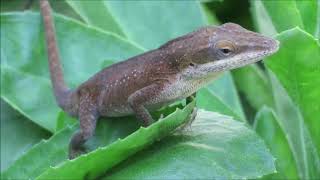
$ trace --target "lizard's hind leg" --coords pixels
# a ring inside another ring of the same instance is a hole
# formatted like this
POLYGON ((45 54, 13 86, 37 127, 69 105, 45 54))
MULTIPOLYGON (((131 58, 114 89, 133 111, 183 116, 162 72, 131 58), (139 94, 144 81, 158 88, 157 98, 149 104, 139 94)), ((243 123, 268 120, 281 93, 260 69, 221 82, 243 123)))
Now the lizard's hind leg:
POLYGON ((82 154, 85 153, 84 147, 83 146, 86 141, 91 137, 93 136, 96 126, 97 120, 99 115, 98 114, 97 107, 95 103, 89 93, 80 96, 79 113, 80 130, 73 135, 70 142, 69 147, 69 159, 73 159, 82 154))

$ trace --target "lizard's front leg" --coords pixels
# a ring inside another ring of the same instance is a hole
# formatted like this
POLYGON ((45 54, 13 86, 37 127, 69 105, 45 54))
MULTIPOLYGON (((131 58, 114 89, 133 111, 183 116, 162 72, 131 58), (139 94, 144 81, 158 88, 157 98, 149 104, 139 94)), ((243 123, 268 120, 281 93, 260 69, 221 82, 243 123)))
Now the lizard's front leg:
POLYGON ((98 115, 97 107, 95 103, 94 99, 89 93, 85 93, 80 96, 79 113, 80 130, 73 135, 70 142, 69 147, 69 159, 73 159, 85 152, 83 145, 94 133, 96 126, 98 115))
POLYGON ((129 96, 128 101, 129 104, 135 114, 137 119, 142 120, 144 128, 150 125, 153 121, 152 117, 145 106, 148 104, 146 103, 154 103, 151 101, 154 101, 156 97, 161 91, 162 90, 164 85, 160 83, 156 83, 138 90, 129 96))

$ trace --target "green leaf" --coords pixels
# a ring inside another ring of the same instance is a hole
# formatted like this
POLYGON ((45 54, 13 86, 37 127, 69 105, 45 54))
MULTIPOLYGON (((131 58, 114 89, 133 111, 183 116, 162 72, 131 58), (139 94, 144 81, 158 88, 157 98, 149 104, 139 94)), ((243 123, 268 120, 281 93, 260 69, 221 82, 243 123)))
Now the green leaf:
MULTIPOLYGON (((44 45, 44 35, 40 18, 38 13, 24 12, 26 13, 13 13, 1 14, 1 44, 6 45, 1 47, 1 72, 1 79, 3 83, 1 87, 1 97, 5 99, 11 105, 31 120, 52 132, 55 130, 57 116, 60 111, 55 103, 52 93, 48 72, 47 60, 44 45)), ((100 65, 104 59, 109 59, 122 60, 137 54, 143 51, 130 42, 119 37, 113 34, 102 32, 96 29, 88 27, 78 22, 62 16, 57 16, 55 20, 57 36, 65 75, 67 82, 73 87, 83 82, 100 69, 100 65), (89 62, 94 60, 94 63, 89 62)))
POLYGON ((277 32, 281 32, 298 26, 311 34, 317 38, 319 38, 320 24, 320 14, 318 13, 320 8, 320 1, 316 0, 310 0, 306 1, 296 0, 278 1, 260 0, 252 0, 251 2, 252 6, 251 10, 253 14, 256 25, 262 33, 269 35, 276 35, 277 32))
POLYGON ((257 114, 254 123, 254 127, 257 133, 263 138, 267 145, 276 159, 276 165, 277 173, 266 176, 265 179, 299 179, 298 172, 296 166, 294 157, 291 150, 287 140, 286 135, 279 125, 278 123, 279 121, 272 109, 263 106, 257 114))
POLYGON ((278 53, 270 57, 268 61, 266 61, 267 66, 274 72, 294 102, 300 109, 305 121, 304 122, 309 131, 317 150, 319 156, 320 154, 320 120, 320 93, 319 89, 320 79, 320 47, 318 41, 308 34, 298 28, 294 28, 294 29, 283 32, 277 38, 281 43, 281 47, 278 53))
POLYGON ((320 176, 320 160, 313 142, 308 131, 304 122, 304 119, 299 109, 293 102, 290 98, 286 91, 277 78, 269 69, 268 73, 269 75, 273 93, 273 99, 275 103, 275 109, 276 113, 279 118, 277 118, 279 124, 285 133, 295 159, 297 168, 299 172, 300 179, 312 179, 316 178, 320 176))
POLYGON ((176 111, 165 118, 158 121, 154 123, 147 128, 141 128, 122 140, 120 139, 108 146, 100 148, 71 161, 68 160, 54 168, 50 168, 39 176, 37 179, 47 179, 51 177, 54 177, 59 179, 63 178, 72 179, 80 179, 87 178, 91 179, 95 178, 99 176, 105 171, 109 169, 115 165, 126 159, 130 156, 143 149, 147 146, 167 135, 181 125, 187 121, 190 114, 195 106, 195 102, 193 102, 188 105, 182 110, 178 109, 176 111))
POLYGON ((201 4, 202 12, 206 15, 208 24, 213 25, 215 25, 220 24, 218 19, 215 14, 214 14, 212 9, 211 9, 202 2, 201 4))
MULTIPOLYGON (((199 3, 194 1, 188 1, 183 3, 160 1, 150 3, 141 1, 140 2, 132 1, 119 2, 115 1, 92 1, 90 6, 102 6, 101 8, 108 9, 102 15, 97 12, 94 12, 88 16, 90 8, 82 9, 88 13, 81 13, 78 8, 75 8, 83 18, 92 21, 96 19, 100 16, 108 17, 107 19, 113 18, 113 21, 115 21, 127 38, 139 44, 146 49, 153 49, 158 47, 167 41, 178 36, 183 35, 203 25, 205 21, 202 16, 199 3), (188 11, 187 18, 185 18, 185 12, 188 11)), ((77 4, 77 6, 85 6, 85 1, 75 1, 71 4, 77 4)), ((110 27, 105 26, 105 30, 110 31, 110 27)))
MULTIPOLYGON (((79 125, 71 125, 73 126, 68 126, 63 129, 59 131, 47 141, 43 141, 33 147, 28 151, 3 173, 3 177, 10 179, 26 179, 30 178, 34 179, 46 170, 51 166, 53 167, 59 164, 67 159, 67 155, 69 142, 72 135, 75 131, 79 129, 79 125), (24 171, 21 171, 21 167, 24 167, 24 171), (38 163, 31 163, 36 162, 38 163)), ((103 119, 98 122, 97 128, 95 134, 85 145, 88 150, 93 150, 100 146, 104 146, 111 143, 119 138, 124 138, 128 135, 133 132, 139 127, 137 121, 131 117, 127 118, 103 119)))
POLYGON ((197 106, 200 108, 211 111, 220 112, 220 113, 234 117, 238 120, 240 120, 244 121, 245 119, 243 111, 240 103, 238 97, 235 87, 233 83, 232 78, 229 72, 228 72, 226 73, 225 73, 212 83, 209 84, 209 85, 197 92, 197 106))
MULTIPOLYGON (((98 176, 97 171, 101 173, 115 164, 144 147, 142 144, 146 145, 151 143, 170 133, 171 130, 175 128, 184 121, 195 105, 195 101, 187 106, 182 110, 177 110, 174 114, 169 113, 172 112, 171 108, 166 108, 160 112, 166 115, 170 114, 169 116, 164 119, 159 120, 158 122, 147 128, 143 128, 129 136, 127 136, 139 128, 139 123, 132 117, 106 119, 99 121, 94 137, 89 140, 86 144, 86 149, 92 152, 72 161, 67 160, 68 145, 72 134, 79 128, 78 125, 69 126, 58 132, 47 141, 43 141, 35 146, 14 163, 8 170, 3 173, 3 177, 10 179, 25 179, 29 178, 34 179, 45 171, 48 173, 52 173, 58 171, 58 173, 67 173, 65 177, 76 176, 80 176, 86 174, 90 169, 90 172, 97 172, 93 174, 90 173, 90 176, 98 176), (65 170, 72 167, 77 167, 78 174, 73 171, 74 170, 65 172, 65 170), (30 162, 38 162, 29 166, 30 162), (24 167, 24 171, 20 171, 21 167, 24 167), (118 156, 111 153, 120 153, 118 156), (56 167, 53 169, 47 170, 50 168, 48 167, 56 167), (103 156, 112 157, 114 158, 106 158, 103 156), (125 138, 122 140, 117 140, 120 138, 125 138), (111 160, 108 162, 105 160, 107 159, 111 160), (90 164, 89 162, 96 164, 94 165, 90 164), (140 146, 136 143, 140 143, 140 146)), ((57 173, 54 177, 58 177, 57 173)))
MULTIPOLYGON (((311 112, 313 108, 319 108, 319 103, 317 103, 318 93, 311 95, 312 91, 316 92, 316 84, 319 84, 317 73, 319 76, 319 46, 314 38, 296 28, 284 32, 280 34, 284 40, 289 42, 281 43, 280 52, 272 56, 266 63, 270 66, 269 63, 277 67, 275 72, 285 89, 284 89, 273 73, 269 72, 272 86, 276 113, 278 117, 279 124, 286 135, 295 159, 300 179, 318 178, 320 176, 319 143, 319 132, 313 125, 310 132, 310 126, 315 124, 319 126, 318 119, 319 109, 315 113, 314 120, 306 119, 311 117, 307 117, 304 109, 311 107, 311 112), (308 97, 308 104, 304 107, 305 104, 301 104, 300 100, 304 99, 304 103, 306 103, 305 95, 308 97), (305 92, 300 91, 305 88, 310 89, 305 92), (301 92, 303 97, 300 99, 301 92), (310 96, 314 96, 313 100, 310 96), (288 97, 287 90, 290 96, 288 97)), ((268 35, 275 35, 286 28, 298 26, 313 34, 315 37, 319 37, 320 19, 320 1, 292 1, 288 2, 262 1, 251 1, 255 22, 261 32, 268 35), (317 21, 314 17, 318 10, 317 21), (280 10, 285 8, 286 11, 280 10), (312 30, 314 26, 315 30, 312 30)))
POLYGON ((27 1, 15 0, 9 0, 11 1, 2 2, 0 8, 1 12, 8 11, 19 10, 23 10, 25 6, 27 3, 27 1))
POLYGON ((1 64, 1 98, 5 99, 12 107, 18 111, 27 118, 49 131, 54 132, 55 124, 55 120, 56 116, 59 111, 53 97, 50 83, 49 79, 38 76, 34 76, 30 74, 19 71, 5 64, 1 64))
POLYGON ((115 33, 121 36, 125 37, 125 35, 115 18, 110 13, 104 1, 99 0, 99 1, 95 0, 87 1, 77 1, 67 0, 66 2, 74 9, 87 24, 93 26, 98 27, 104 30, 115 33))
POLYGON ((47 169, 48 167, 56 165, 67 159, 67 151, 69 140, 71 136, 78 127, 77 125, 72 127, 68 127, 58 132, 54 135, 48 140, 44 140, 34 146, 22 156, 13 164, 7 170, 2 173, 2 177, 5 179, 33 179, 47 169), (20 169, 23 168, 23 171, 20 169))
POLYGON ((48 138, 50 134, 49 132, 43 129, 31 122, 22 115, 16 111, 5 102, 1 99, 1 173, 5 170, 17 159, 21 156, 36 143, 40 141, 41 139, 48 138))
MULTIPOLYGON (((265 104, 266 104, 274 108, 278 117, 277 120, 279 124, 288 138, 287 139, 292 151, 298 171, 299 177, 303 179, 314 178, 320 176, 319 167, 319 157, 316 152, 315 143, 319 143, 317 137, 311 137, 309 132, 306 128, 305 120, 300 113, 300 108, 293 104, 293 103, 288 96, 285 90, 281 89, 281 84, 276 82, 276 77, 271 77, 273 93, 269 93, 268 83, 268 79, 260 77, 259 73, 254 71, 253 67, 246 67, 246 68, 235 71, 235 79, 240 90, 245 91, 246 97, 250 99, 250 104, 257 109, 265 104), (269 96, 273 94, 273 98, 269 96)), ((284 56, 279 57, 278 53, 269 58, 264 62, 268 63, 273 63, 277 64, 280 71, 285 72, 287 77, 289 77, 288 82, 292 83, 296 82, 292 79, 296 75, 297 71, 304 73, 312 72, 313 68, 309 69, 307 68, 301 69, 300 65, 295 63, 295 59, 299 58, 303 64, 308 64, 315 54, 311 52, 312 58, 307 56, 313 48, 309 48, 310 44, 305 47, 305 43, 302 43, 301 48, 298 44, 302 42, 294 42, 290 41, 285 44, 281 43, 280 50, 284 56), (302 51, 306 51, 307 55, 297 56, 298 53, 292 49, 298 49, 302 51), (291 68, 300 68, 295 70, 291 68)), ((299 35, 288 35, 288 38, 296 38, 299 36, 302 41, 309 41, 313 39, 311 44, 315 45, 315 40, 308 35, 301 35, 299 32, 299 35)), ((306 76, 298 78, 303 81, 316 81, 319 79, 315 77, 311 78, 306 76)), ((277 144, 273 144, 270 148, 277 148, 277 144)), ((318 103, 315 101, 310 99, 309 103, 318 103)), ((317 61, 320 58, 313 58, 317 61)), ((259 11, 263 11, 260 8, 259 11)))
POLYGON ((258 110, 264 106, 274 107, 273 106, 272 92, 270 86, 269 81, 265 73, 256 65, 251 65, 249 66, 237 69, 233 71, 232 70, 233 77, 235 81, 239 91, 243 93, 251 106, 258 110))
POLYGON ((272 156, 262 140, 249 128, 244 123, 234 120, 230 117, 207 111, 199 110, 198 114, 191 127, 181 131, 176 132, 175 134, 164 139, 160 142, 153 145, 149 148, 140 152, 109 171, 104 179, 197 179, 201 176, 201 179, 246 179, 257 178, 275 172, 274 160, 272 156))
POLYGON ((320 29, 319 25, 320 27, 320 1, 318 0, 309 0, 307 1, 295 0, 297 8, 300 14, 301 18, 303 22, 304 28, 305 31, 310 33, 311 34, 315 37, 320 38, 319 33, 320 29))

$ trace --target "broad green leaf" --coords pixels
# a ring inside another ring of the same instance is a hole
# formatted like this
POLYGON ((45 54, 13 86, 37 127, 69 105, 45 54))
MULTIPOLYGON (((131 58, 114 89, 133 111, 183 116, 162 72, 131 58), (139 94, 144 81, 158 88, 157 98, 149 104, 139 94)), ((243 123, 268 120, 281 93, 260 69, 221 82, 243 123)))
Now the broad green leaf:
MULTIPOLYGON (((251 104, 257 109, 262 105, 267 104, 275 109, 276 112, 279 117, 278 122, 283 128, 284 132, 288 138, 289 143, 295 159, 298 170, 299 177, 303 179, 314 177, 313 178, 320 176, 319 168, 319 157, 316 153, 316 150, 314 146, 314 140, 319 141, 315 138, 311 139, 308 130, 305 129, 304 119, 300 113, 299 109, 293 104, 285 91, 280 88, 280 83, 276 83, 275 77, 271 78, 272 80, 273 94, 274 98, 269 97, 272 93, 269 93, 267 79, 260 77, 258 72, 254 72, 255 69, 251 67, 246 67, 246 68, 235 71, 235 77, 238 87, 246 92, 246 97, 250 99, 251 104), (249 81, 256 79, 254 84, 249 81), (261 91, 260 87, 264 87, 264 91, 261 91), (251 91, 248 85, 252 85, 251 91), (243 74, 239 76, 239 71, 243 74), (236 78, 241 78, 240 80, 236 78)), ((286 61, 287 65, 283 64, 279 68, 285 72, 289 72, 289 68, 291 68, 294 63, 290 57, 281 57, 276 60, 272 57, 265 61, 267 63, 276 63, 286 61)), ((286 50, 285 54, 293 53, 296 57, 296 52, 291 50, 297 48, 297 46, 293 47, 297 42, 292 44, 292 46, 286 50)), ((280 50, 286 49, 282 43, 280 50)), ((303 63, 308 63, 310 59, 306 59, 303 63)), ((293 65, 296 67, 301 67, 298 65, 293 65)), ((291 73, 296 74, 293 70, 291 73)), ((310 81, 314 81, 312 77, 310 81)), ((310 70, 303 70, 307 72, 310 70)), ((294 76, 288 75, 292 78, 294 76)), ((277 148, 275 147, 269 146, 272 148, 277 148)), ((273 55, 277 57, 277 54, 273 55)))
MULTIPOLYGON (((83 158, 79 160, 67 161, 67 152, 69 141, 73 133, 79 128, 77 124, 72 126, 68 126, 64 129, 59 131, 47 141, 43 141, 35 146, 20 158, 6 171, 2 174, 4 178, 15 179, 25 179, 29 178, 34 179, 45 171, 50 167, 58 166, 62 163, 71 163, 73 167, 75 161, 77 166, 86 166, 86 168, 91 168, 97 166, 97 165, 92 166, 86 162, 83 162, 83 158), (30 162, 38 162, 34 163, 30 167, 30 162), (24 171, 21 171, 21 167, 24 167, 24 171)), ((132 133, 139 128, 139 122, 132 117, 121 118, 103 119, 99 120, 95 134, 85 145, 87 150, 92 151, 96 149, 99 149, 87 155, 84 155, 85 160, 92 160, 109 154, 103 149, 109 149, 108 145, 117 140, 120 145, 127 142, 125 137, 132 133), (118 140, 120 138, 124 138, 123 140, 118 140), (102 146, 103 148, 97 148, 102 146)), ((184 120, 181 118, 187 116, 194 105, 194 103, 187 105, 183 111, 179 110, 175 113, 170 115, 171 118, 168 117, 156 125, 157 129, 162 124, 170 125, 172 121, 184 120)), ((147 133, 147 135, 143 135, 140 140, 151 140, 147 138, 151 136, 149 133, 158 133, 165 135, 161 129, 157 131, 152 130, 147 130, 144 128, 138 132, 144 131, 141 133, 147 133)), ((174 111, 177 106, 173 106, 158 112, 167 115, 174 111)), ((101 161, 102 165, 96 168, 102 168, 102 172, 107 169, 103 169, 105 158, 102 158, 96 162, 101 161)), ((113 163, 119 159, 115 157, 113 163)), ((83 168, 80 173, 85 173, 83 168)), ((105 166, 111 166, 111 162, 105 166)), ((72 174, 75 171, 68 171, 72 174)), ((159 118, 159 115, 154 117, 159 118)), ((136 144, 139 141, 135 141, 136 144)), ((125 147, 124 150, 128 150, 125 147)), ((63 170, 63 168, 59 170, 63 170)))
POLYGON ((49 132, 37 126, 31 122, 22 115, 16 111, 5 102, 1 99, 1 173, 5 170, 17 159, 21 156, 36 143, 40 141, 41 139, 48 138, 50 134, 49 132))
POLYGON ((268 36, 274 36, 277 34, 277 30, 273 24, 271 17, 270 18, 269 14, 261 0, 251 0, 251 9, 250 7, 251 12, 254 22, 256 29, 261 33, 268 36))
POLYGON ((54 132, 55 124, 55 120, 56 116, 59 111, 55 102, 53 96, 49 79, 38 76, 34 76, 30 74, 19 71, 5 64, 1 64, 1 97, 16 110, 26 117, 49 131, 54 132))
POLYGON ((105 179, 200 179, 245 179, 258 178, 264 175, 275 172, 274 159, 262 140, 249 128, 244 123, 234 120, 230 117, 207 111, 200 110, 196 118, 190 127, 164 139, 160 142, 153 145, 149 148, 138 153, 114 168, 110 171, 106 173, 105 179))
POLYGON ((47 169, 48 167, 56 165, 67 159, 67 149, 70 137, 79 126, 75 126, 66 128, 58 132, 54 135, 48 140, 44 140, 34 146, 22 156, 4 172, 0 175, 5 179, 33 179, 47 169))
POLYGON ((178 36, 185 34, 203 25, 205 21, 202 17, 199 3, 194 1, 190 1, 182 3, 176 2, 156 1, 158 2, 134 1, 127 1, 123 2, 111 1, 98 1, 94 0, 89 2, 83 1, 67 1, 75 11, 79 13, 82 18, 88 23, 104 29, 104 30, 118 33, 139 44, 146 49, 152 49, 156 48, 167 41, 178 36), (104 17, 103 22, 98 18, 102 16, 104 17), (118 28, 114 31, 112 25, 118 28), (187 15, 184 13, 188 11, 187 15), (86 5, 90 4, 89 7, 86 5))
POLYGON ((266 0, 251 0, 252 7, 251 11, 253 15, 256 25, 262 33, 269 35, 276 35, 277 32, 281 32, 298 26, 303 29, 317 38, 319 38, 320 15, 319 12, 320 5, 320 1, 316 0, 300 1, 302 0, 288 0, 284 1, 266 0))
POLYGON ((209 111, 217 112, 237 118, 237 120, 243 121, 244 119, 241 118, 232 108, 227 106, 223 101, 222 99, 216 96, 214 92, 213 92, 208 88, 203 88, 198 91, 197 94, 197 107, 205 109, 209 111))
POLYGON ((286 135, 279 125, 278 123, 279 121, 274 112, 270 108, 263 106, 257 114, 254 123, 254 127, 256 131, 264 140, 272 153, 276 159, 276 165, 277 173, 266 176, 265 179, 299 179, 298 173, 293 155, 287 140, 286 135))
POLYGON ((245 120, 244 114, 240 103, 238 97, 235 87, 233 83, 232 78, 229 72, 228 72, 226 73, 225 73, 212 83, 209 84, 209 85, 197 92, 197 106, 200 108, 206 109, 207 110, 214 111, 237 118, 239 120, 245 120))
POLYGON ((120 25, 128 38, 129 39, 139 44, 147 49, 153 49, 158 47, 162 44, 169 40, 185 34, 202 26, 206 22, 201 13, 199 2, 194 1, 187 1, 183 3, 178 2, 158 1, 151 2, 141 1, 127 1, 123 2, 113 1, 104 1, 110 12, 120 25))
POLYGON ((115 33, 121 36, 125 37, 125 35, 122 30, 115 18, 110 13, 107 6, 105 5, 104 1, 98 0, 83 1, 79 1, 67 0, 66 2, 75 10, 86 23, 93 26, 98 27, 104 30, 115 33))
POLYGON ((204 13, 207 18, 207 20, 208 24, 213 25, 215 25, 220 24, 218 19, 215 14, 214 14, 212 9, 211 9, 202 2, 201 5, 202 12, 204 13))
POLYGON ((299 108, 304 118, 304 122, 309 131, 317 150, 319 156, 320 154, 320 112, 320 93, 319 89, 320 79, 320 46, 317 40, 316 40, 311 36, 298 28, 294 28, 294 29, 286 31, 276 37, 280 41, 281 45, 280 51, 266 61, 267 66, 274 72, 294 102, 299 108))
POLYGON ((66 178, 67 179, 80 179, 87 178, 91 179, 95 178, 99 176, 105 171, 111 168, 125 159, 148 146, 154 142, 161 139, 162 137, 166 136, 182 124, 186 122, 190 114, 195 106, 195 100, 193 102, 187 105, 183 110, 177 109, 176 111, 165 118, 158 121, 154 123, 147 128, 141 128, 122 140, 120 139, 108 146, 100 148, 76 159, 72 160, 68 160, 57 166, 49 169, 40 175, 37 179, 47 179, 53 177, 60 179, 66 178))
POLYGON ((307 1, 295 0, 297 8, 300 14, 301 18, 303 22, 304 28, 305 31, 310 33, 311 34, 315 37, 320 38, 318 30, 319 32, 320 20, 320 1, 318 0, 309 0, 307 1))
POLYGON ((232 71, 233 77, 235 81, 239 91, 243 93, 247 99, 250 105, 256 109, 257 110, 261 108, 265 105, 271 107, 273 107, 273 103, 272 94, 268 78, 266 76, 265 72, 264 72, 256 65, 252 65, 245 67, 232 71))
POLYGON ((292 101, 284 88, 280 83, 276 76, 270 71, 268 71, 269 76, 272 87, 273 95, 273 101, 276 103, 274 108, 278 117, 278 123, 286 135, 288 142, 290 146, 295 159, 300 179, 309 179, 316 178, 320 176, 320 161, 319 156, 316 151, 316 149, 304 122, 304 119, 298 107, 292 101))
MULTIPOLYGON (((39 11, 39 1, 31 0, 3 0, 0 7, 1 11, 1 13, 6 12, 25 11, 30 11, 28 10, 35 11, 39 11)), ((49 2, 52 8, 55 11, 59 13, 78 20, 82 20, 81 19, 77 13, 73 11, 73 9, 63 0, 54 0, 49 2)))
POLYGON ((272 1, 262 0, 262 2, 268 13, 271 19, 273 24, 278 32, 282 32, 282 31, 290 29, 297 26, 304 28, 302 20, 300 14, 297 10, 297 8, 296 4, 294 0, 280 1, 272 1), (287 11, 284 11, 284 7, 285 9, 287 11))
MULTIPOLYGON (((53 132, 56 125, 56 120, 59 110, 53 98, 49 79, 47 61, 44 45, 44 35, 40 18, 38 13, 24 12, 26 13, 9 13, 1 15, 1 44, 5 45, 1 47, 1 70, 5 72, 6 78, 1 73, 1 79, 6 80, 1 87, 1 97, 25 115, 31 120, 43 127, 53 132), (32 101, 29 99, 32 95, 32 101)), ((55 19, 57 36, 66 79, 69 85, 73 87, 83 82, 95 73, 100 70, 100 65, 104 59, 112 59, 118 61, 125 59, 143 51, 128 41, 113 34, 103 32, 62 16, 57 16, 55 19)))
POLYGON ((25 6, 27 3, 27 1, 15 0, 12 0, 4 2, 2 0, 0 8, 1 12, 8 11, 19 10, 23 10, 25 6))
POLYGON ((203 25, 206 21, 202 14, 200 5, 198 2, 192 1, 182 3, 176 2, 168 2, 164 1, 152 2, 142 1, 138 2, 128 1, 124 2, 110 1, 102 1, 94 0, 89 2, 87 1, 76 1, 66 0, 69 4, 84 20, 88 24, 104 29, 104 30, 117 33, 139 44, 146 49, 153 49, 158 47, 165 42, 194 30, 203 25), (188 14, 184 14, 187 9, 188 14), (173 17, 176 21, 171 21, 173 17), (101 18, 101 17, 103 17, 103 22, 101 18), (115 30, 112 28, 118 28, 115 30))

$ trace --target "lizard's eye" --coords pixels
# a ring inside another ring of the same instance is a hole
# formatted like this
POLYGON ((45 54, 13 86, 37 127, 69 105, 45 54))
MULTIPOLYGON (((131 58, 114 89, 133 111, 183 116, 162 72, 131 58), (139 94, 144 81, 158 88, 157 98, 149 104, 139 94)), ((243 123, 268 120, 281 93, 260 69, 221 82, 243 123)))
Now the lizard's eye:
POLYGON ((196 65, 193 63, 189 63, 189 66, 194 67, 196 65))
POLYGON ((235 50, 235 48, 232 42, 224 40, 222 41, 220 41, 215 44, 215 48, 220 52, 218 53, 224 56, 228 56, 232 54, 235 50))
POLYGON ((229 48, 222 48, 220 49, 219 49, 223 54, 228 55, 232 52, 231 51, 229 48))

